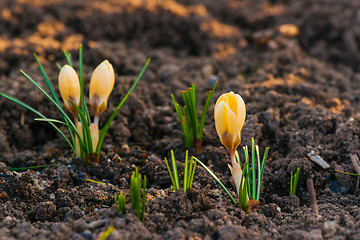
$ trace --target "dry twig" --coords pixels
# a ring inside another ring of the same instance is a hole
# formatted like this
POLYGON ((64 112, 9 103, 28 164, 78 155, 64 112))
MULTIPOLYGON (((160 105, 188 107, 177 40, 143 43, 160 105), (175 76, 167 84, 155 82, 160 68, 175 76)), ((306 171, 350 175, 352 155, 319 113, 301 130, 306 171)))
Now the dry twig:
MULTIPOLYGON (((360 168, 359 159, 357 155, 355 154, 351 154, 350 157, 351 161, 355 171, 356 171, 357 174, 360 174, 360 168)), ((360 187, 359 186, 359 179, 360 179, 358 176, 356 188, 360 187)))
POLYGON ((316 199, 316 195, 313 184, 313 181, 311 177, 310 176, 307 180, 307 189, 309 197, 311 208, 313 213, 317 215, 319 215, 319 211, 316 199))

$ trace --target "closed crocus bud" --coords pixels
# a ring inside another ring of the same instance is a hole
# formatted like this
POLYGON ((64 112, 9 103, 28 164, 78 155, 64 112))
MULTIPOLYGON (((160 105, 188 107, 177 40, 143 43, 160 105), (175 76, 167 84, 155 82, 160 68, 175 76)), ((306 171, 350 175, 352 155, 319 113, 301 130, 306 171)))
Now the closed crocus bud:
POLYGON ((115 76, 113 68, 111 64, 106 60, 101 63, 101 64, 97 66, 93 73, 91 77, 90 83, 89 94, 90 105, 92 109, 96 112, 96 115, 99 115, 106 109, 107 105, 108 98, 112 91, 114 86, 115 80, 115 76))
POLYGON ((231 90, 231 92, 221 95, 217 101, 214 110, 214 114, 216 130, 219 136, 221 143, 230 151, 230 155, 234 154, 237 147, 241 141, 241 131, 245 121, 246 113, 245 103, 239 94, 234 94, 231 90))
POLYGON ((99 136, 99 130, 97 125, 93 123, 92 123, 89 128, 90 130, 91 138, 92 142, 93 152, 97 151, 96 150, 97 144, 98 144, 99 136))
POLYGON ((78 112, 74 106, 73 106, 69 100, 70 99, 78 106, 80 106, 80 85, 78 76, 74 69, 68 65, 64 65, 66 66, 63 66, 59 74, 58 79, 58 83, 60 91, 60 93, 64 102, 65 109, 67 110, 74 115, 78 112))
MULTIPOLYGON (((77 135, 75 135, 75 154, 78 156, 82 155, 81 154, 80 143, 77 135)), ((83 130, 81 122, 78 121, 76 124, 77 131, 79 132, 81 139, 83 139, 83 130)))

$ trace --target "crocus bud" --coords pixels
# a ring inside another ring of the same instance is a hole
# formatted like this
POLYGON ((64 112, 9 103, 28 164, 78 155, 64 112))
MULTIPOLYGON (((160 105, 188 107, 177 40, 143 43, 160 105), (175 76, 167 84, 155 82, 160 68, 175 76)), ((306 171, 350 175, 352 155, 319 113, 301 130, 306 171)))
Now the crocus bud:
POLYGON ((234 94, 231 90, 231 92, 221 95, 217 101, 214 110, 214 114, 216 130, 222 144, 229 150, 230 154, 234 154, 237 147, 241 141, 241 131, 244 124, 246 115, 246 111, 245 104, 242 98, 238 94, 234 94))
MULTIPOLYGON (((77 135, 75 135, 75 153, 78 157, 79 156, 81 155, 81 151, 79 139, 77 135)), ((78 121, 76 124, 77 131, 79 132, 81 138, 83 139, 83 130, 81 122, 78 121)))
POLYGON ((92 75, 90 81, 89 96, 90 104, 91 108, 95 111, 97 115, 101 114, 106 108, 109 95, 110 95, 113 89, 115 81, 115 74, 112 65, 106 60, 101 63, 101 64, 97 66, 92 75))
POLYGON ((90 133, 92 142, 93 152, 95 152, 98 142, 99 138, 99 130, 97 125, 93 123, 92 123, 89 128, 90 129, 90 133))
POLYGON ((78 76, 74 69, 68 65, 64 65, 66 66, 63 66, 59 74, 58 78, 58 82, 60 93, 64 102, 65 109, 67 110, 74 115, 78 112, 74 106, 73 106, 69 100, 70 99, 78 106, 80 106, 80 85, 78 76))

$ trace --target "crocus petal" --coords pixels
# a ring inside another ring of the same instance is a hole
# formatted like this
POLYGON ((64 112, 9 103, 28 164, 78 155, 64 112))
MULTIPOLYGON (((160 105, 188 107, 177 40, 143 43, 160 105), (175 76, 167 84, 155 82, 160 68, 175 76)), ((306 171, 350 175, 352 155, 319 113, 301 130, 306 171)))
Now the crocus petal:
POLYGON ((112 66, 106 59, 95 69, 91 77, 89 91, 89 96, 90 104, 92 108, 95 112, 100 114, 106 109, 107 105, 108 98, 112 91, 114 86, 115 80, 115 74, 112 66))
POLYGON ((74 106, 70 103, 69 99, 71 99, 78 107, 80 104, 80 86, 79 79, 76 72, 75 71, 71 66, 67 65, 63 66, 59 74, 58 78, 58 82, 60 93, 64 102, 65 108, 74 115, 77 112, 74 106))

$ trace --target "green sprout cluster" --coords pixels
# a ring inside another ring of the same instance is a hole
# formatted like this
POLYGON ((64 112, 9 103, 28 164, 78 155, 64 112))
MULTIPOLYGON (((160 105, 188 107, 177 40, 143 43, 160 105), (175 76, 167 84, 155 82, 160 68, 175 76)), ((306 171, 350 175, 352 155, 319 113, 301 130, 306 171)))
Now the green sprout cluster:
POLYGON ((247 179, 249 176, 249 181, 247 181, 247 186, 248 194, 252 200, 253 199, 259 201, 262 181, 264 169, 268 154, 269 148, 270 147, 266 147, 263 156, 262 161, 260 161, 259 145, 255 145, 254 139, 252 137, 251 144, 251 163, 250 162, 248 150, 248 146, 243 147, 246 169, 244 165, 245 171, 245 175, 247 179), (249 166, 251 165, 251 169, 249 166))
MULTIPOLYGON (((193 155, 189 161, 188 152, 186 149, 185 160, 184 172, 183 183, 183 191, 184 193, 188 191, 188 189, 192 187, 195 172, 196 166, 196 161, 194 161, 194 157, 193 155)), ((171 161, 172 171, 166 157, 164 158, 167 168, 169 174, 171 179, 172 184, 171 189, 172 190, 176 192, 180 189, 180 184, 179 175, 177 169, 176 161, 175 156, 173 150, 171 150, 171 161)))
MULTIPOLYGON (((142 177, 138 170, 137 166, 135 170, 132 174, 130 181, 130 200, 131 206, 139 220, 143 222, 145 218, 146 197, 147 189, 146 191, 147 185, 146 175, 142 179, 142 177)), ((126 212, 126 201, 122 191, 118 196, 114 193, 114 203, 117 215, 121 212, 123 214, 127 213, 126 212)))
POLYGON ((295 174, 293 175, 292 171, 291 173, 290 186, 290 195, 295 195, 296 193, 297 186, 299 177, 299 167, 298 167, 295 174))
POLYGON ((141 175, 138 171, 138 168, 136 168, 131 177, 130 190, 130 200, 132 207, 140 221, 144 221, 145 217, 145 213, 146 195, 146 189, 147 185, 146 176, 142 177, 144 178, 142 179, 141 175), (141 190, 142 187, 142 192, 141 190))
POLYGON ((114 195, 114 203, 116 211, 117 215, 118 214, 121 212, 123 214, 127 213, 126 212, 126 202, 125 198, 122 191, 121 193, 120 191, 120 193, 118 196, 115 192, 114 195))
POLYGON ((217 81, 213 87, 213 89, 209 91, 203 110, 200 121, 200 123, 198 117, 198 113, 196 93, 196 88, 194 83, 187 91, 181 91, 181 95, 185 104, 183 108, 184 108, 184 113, 183 113, 179 104, 177 103, 173 94, 171 95, 173 103, 175 107, 184 137, 184 143, 186 148, 191 148, 194 144, 199 151, 201 151, 202 140, 203 136, 203 130, 205 123, 206 116, 210 102, 217 85, 217 81))
MULTIPOLYGON (((82 127, 83 136, 82 137, 74 122, 66 113, 52 84, 42 65, 38 59, 36 53, 34 56, 48 88, 50 94, 43 88, 31 77, 23 71, 21 72, 35 87, 39 89, 41 93, 45 95, 49 101, 51 101, 58 110, 63 118, 62 120, 50 119, 32 107, 18 99, 2 92, 0 92, 0 96, 8 99, 14 102, 36 114, 39 117, 34 120, 48 122, 60 135, 68 144, 74 153, 76 152, 76 138, 79 141, 81 153, 80 154, 84 164, 91 163, 98 163, 100 152, 102 146, 107 132, 112 122, 140 80, 149 63, 150 58, 146 63, 135 81, 127 93, 106 122, 99 134, 99 139, 95 150, 93 149, 90 130, 90 126, 91 122, 88 109, 86 105, 84 97, 83 74, 83 51, 82 46, 80 46, 79 53, 79 77, 81 93, 80 98, 80 108, 70 99, 71 104, 76 108, 82 127), (69 137, 67 137, 63 131, 57 126, 54 124, 61 124, 67 127, 69 137)), ((65 57, 69 66, 73 67, 73 61, 70 53, 64 51, 65 57)), ((61 67, 58 63, 57 65, 61 70, 61 67)))

